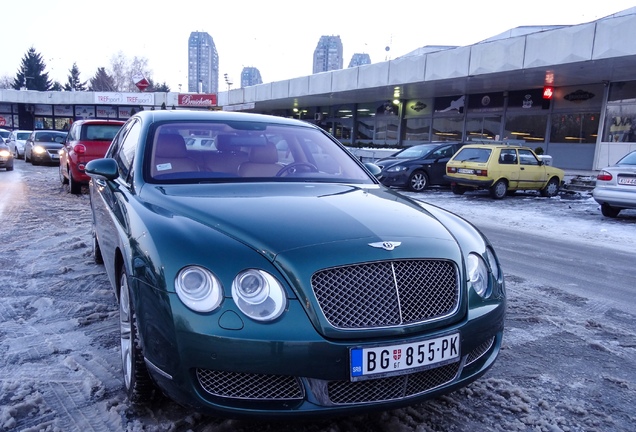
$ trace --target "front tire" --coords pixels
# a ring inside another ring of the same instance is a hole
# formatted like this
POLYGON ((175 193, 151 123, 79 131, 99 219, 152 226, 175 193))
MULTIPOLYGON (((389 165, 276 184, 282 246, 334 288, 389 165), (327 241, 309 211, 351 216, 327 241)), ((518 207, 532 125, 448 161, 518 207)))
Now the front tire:
POLYGON ((423 171, 418 170, 413 172, 409 178, 408 186, 411 191, 416 192, 420 192, 424 190, 428 187, 429 181, 428 175, 423 171))
POLYGON ((546 197, 553 197, 557 195, 559 191, 560 183, 558 178, 556 177, 552 177, 548 182, 546 186, 542 189, 540 191, 541 196, 546 197))
POLYGON ((502 179, 500 179, 488 189, 492 198, 497 199, 503 199, 506 195, 508 191, 508 186, 506 180, 502 179))
POLYGON ((128 284, 128 277, 123 265, 120 272, 119 295, 120 334, 121 356, 125 387, 129 401, 134 404, 139 404, 152 398, 154 393, 155 387, 149 375, 144 361, 134 305, 130 293, 130 288, 128 284))

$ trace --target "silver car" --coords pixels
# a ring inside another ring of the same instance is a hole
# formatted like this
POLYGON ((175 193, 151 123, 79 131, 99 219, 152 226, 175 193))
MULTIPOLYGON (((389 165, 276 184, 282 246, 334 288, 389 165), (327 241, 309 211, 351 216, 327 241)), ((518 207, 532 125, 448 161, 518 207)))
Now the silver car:
POLYGON ((636 150, 626 155, 613 165, 605 168, 599 172, 597 176, 596 185, 593 191, 593 197, 601 206, 601 211, 604 216, 613 218, 617 217, 621 210, 626 209, 636 209, 636 150))
POLYGON ((10 133, 6 143, 10 150, 13 154, 15 159, 20 159, 24 158, 25 150, 25 144, 32 132, 31 130, 15 130, 10 133))

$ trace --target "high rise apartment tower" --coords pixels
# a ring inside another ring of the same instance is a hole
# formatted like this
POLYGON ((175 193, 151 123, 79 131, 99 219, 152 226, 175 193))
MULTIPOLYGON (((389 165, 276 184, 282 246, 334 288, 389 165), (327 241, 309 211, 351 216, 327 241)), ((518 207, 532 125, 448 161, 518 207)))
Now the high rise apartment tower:
POLYGON ((343 47, 340 36, 321 36, 317 46, 314 52, 313 67, 313 73, 323 72, 333 70, 338 70, 343 68, 343 47))
POLYGON ((188 92, 218 93, 219 66, 219 60, 217 51, 212 37, 207 32, 191 32, 188 42, 188 92))

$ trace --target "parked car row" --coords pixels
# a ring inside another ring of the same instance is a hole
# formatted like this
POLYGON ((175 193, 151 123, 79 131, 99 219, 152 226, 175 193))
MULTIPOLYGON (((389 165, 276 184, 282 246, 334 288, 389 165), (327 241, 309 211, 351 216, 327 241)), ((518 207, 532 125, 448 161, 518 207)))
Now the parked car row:
POLYGON ((503 143, 451 143, 445 142, 419 145, 404 149, 387 158, 380 159, 376 163, 381 169, 380 179, 385 186, 405 187, 412 191, 419 192, 432 185, 449 185, 454 194, 462 194, 470 190, 488 190, 493 198, 501 199, 520 190, 538 190, 544 196, 556 196, 565 176, 564 171, 544 163, 531 148, 503 143))
MULTIPOLYGON (((493 199, 501 199, 522 190, 537 190, 544 197, 552 197, 557 195, 564 181, 564 171, 547 164, 528 147, 498 143, 453 143, 445 142, 418 145, 402 149, 391 156, 377 160, 376 164, 381 170, 379 177, 384 186, 404 188, 411 191, 420 192, 433 185, 448 185, 454 194, 462 194, 471 190, 487 190, 493 199)), ((602 214, 607 217, 617 217, 622 209, 636 209, 636 149, 612 165, 601 170, 597 177, 593 197, 600 205, 602 214)))

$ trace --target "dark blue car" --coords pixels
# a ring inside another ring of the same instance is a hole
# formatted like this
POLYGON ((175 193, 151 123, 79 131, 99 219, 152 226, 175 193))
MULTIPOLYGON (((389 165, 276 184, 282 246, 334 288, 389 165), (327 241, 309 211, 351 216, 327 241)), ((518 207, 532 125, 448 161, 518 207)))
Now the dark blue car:
POLYGON ((375 162, 381 169, 380 181, 386 186, 404 188, 417 192, 422 191, 432 185, 446 185, 450 184, 444 178, 447 163, 450 159, 461 147, 464 143, 452 142, 443 142, 418 145, 406 148, 386 158, 381 159, 375 162))

